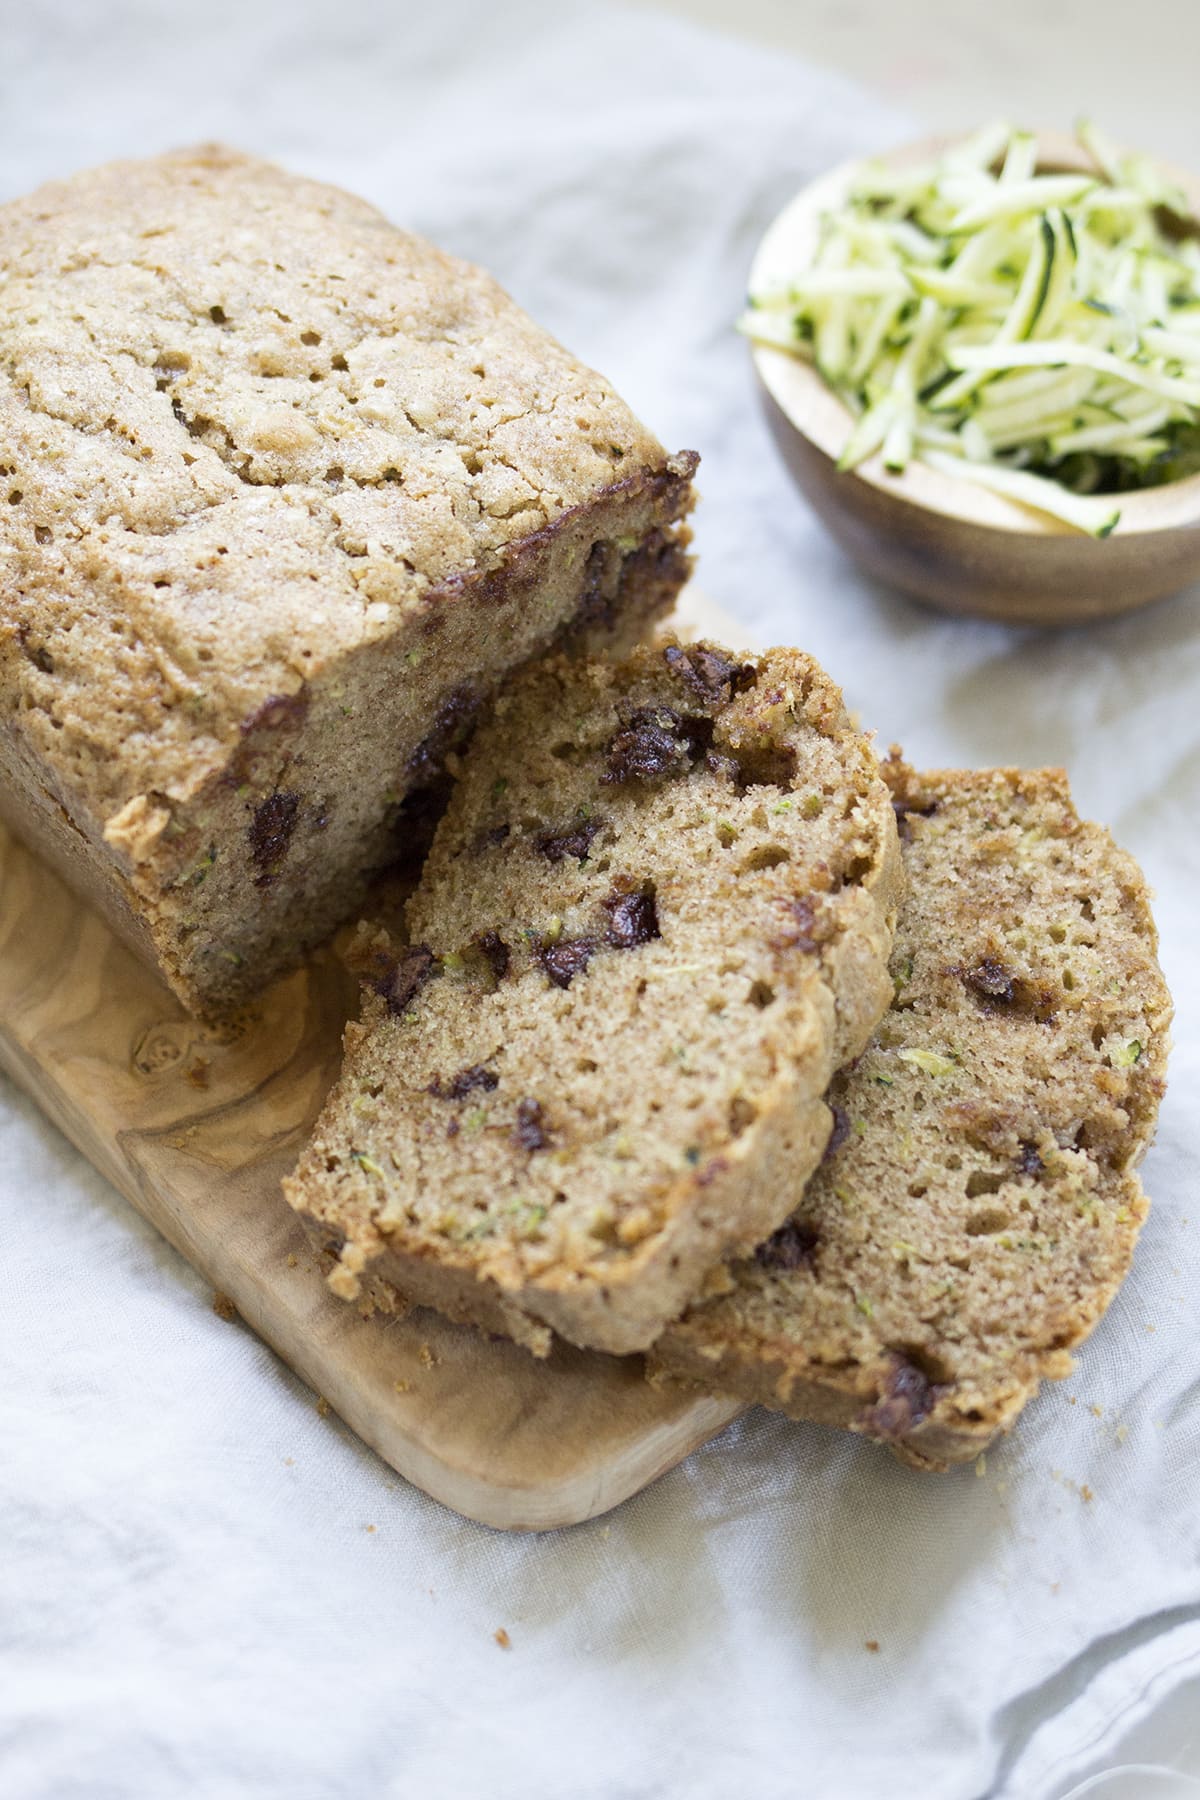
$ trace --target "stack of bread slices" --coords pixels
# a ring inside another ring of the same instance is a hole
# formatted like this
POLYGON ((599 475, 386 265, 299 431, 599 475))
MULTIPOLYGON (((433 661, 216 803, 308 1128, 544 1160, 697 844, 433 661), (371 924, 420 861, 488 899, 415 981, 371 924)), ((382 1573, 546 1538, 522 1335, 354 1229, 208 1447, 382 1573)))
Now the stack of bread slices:
POLYGON ((357 949, 367 976, 363 1017, 347 1031, 345 1067, 286 1194, 331 1257, 330 1286, 350 1303, 423 1304, 546 1353, 555 1332, 580 1347, 647 1354, 649 1372, 869 1435, 924 1468, 973 1457, 1049 1377, 1061 1375, 1125 1277, 1147 1205, 1134 1170, 1150 1139, 1163 1082, 1169 1008, 1142 876, 1102 829, 1078 820, 1061 772, 913 772, 895 754, 881 766, 824 672, 796 649, 750 655, 670 638, 620 661, 547 659, 502 691, 453 768, 454 786, 401 930, 363 925, 357 949))

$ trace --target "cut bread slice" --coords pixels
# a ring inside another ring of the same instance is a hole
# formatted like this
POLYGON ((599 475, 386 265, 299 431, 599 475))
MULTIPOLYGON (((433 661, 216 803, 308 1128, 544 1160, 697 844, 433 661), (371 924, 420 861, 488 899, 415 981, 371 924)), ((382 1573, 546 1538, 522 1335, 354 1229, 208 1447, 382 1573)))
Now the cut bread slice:
POLYGON ((1134 1170, 1152 1135, 1164 1077, 1171 1004, 1156 961, 1156 935, 1141 871, 1099 826, 1079 822, 1061 771, 915 774, 895 757, 885 768, 901 823, 907 886, 893 953, 895 1001, 864 1056, 836 1079, 829 1094, 838 1122, 826 1158, 791 1219, 748 1259, 734 1263, 654 1348, 652 1370, 885 1441, 907 1462, 933 1468, 973 1457, 1012 1422, 1043 1379, 1070 1371, 1069 1351, 1095 1326, 1127 1272, 1147 1203, 1134 1170))
POLYGON ((546 1351, 552 1328, 574 1343, 620 1353, 644 1348, 680 1312, 721 1257, 759 1242, 780 1224, 827 1143, 832 1118, 822 1098, 834 1068, 860 1051, 892 998, 887 963, 902 871, 893 808, 870 745, 850 724, 837 689, 808 657, 788 649, 740 659, 714 645, 644 647, 623 664, 545 662, 500 697, 467 753, 408 917, 410 945, 397 951, 376 940, 377 970, 362 1024, 349 1027, 345 1069, 286 1194, 319 1240, 339 1253, 330 1284, 343 1298, 403 1296, 546 1351))

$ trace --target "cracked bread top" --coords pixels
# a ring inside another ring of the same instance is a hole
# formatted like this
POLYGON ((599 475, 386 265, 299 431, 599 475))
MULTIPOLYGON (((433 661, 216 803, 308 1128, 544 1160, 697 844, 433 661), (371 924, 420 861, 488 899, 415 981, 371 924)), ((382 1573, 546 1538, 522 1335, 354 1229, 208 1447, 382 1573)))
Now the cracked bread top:
POLYGON ((830 1127, 821 1097, 834 1066, 861 1048, 891 994, 885 969, 900 869, 894 821, 870 745, 850 726, 839 693, 810 658, 788 649, 741 660, 710 644, 641 650, 624 665, 545 663, 503 693, 471 746, 407 919, 413 946, 400 956, 382 955, 364 1028, 350 1028, 346 1069, 288 1192, 293 1204, 341 1249, 335 1290, 353 1298, 363 1273, 382 1272, 405 1292, 544 1348, 546 1322, 577 1342, 617 1351, 643 1347, 682 1306, 729 1244, 753 1245, 787 1214, 794 1186, 818 1161, 830 1127), (456 1289, 430 1282, 433 1268, 465 1277, 456 1289))
POLYGON ((485 273, 396 228, 364 201, 227 150, 208 148, 96 168, 0 209, 0 704, 102 821, 144 791, 187 800, 222 763, 242 724, 274 696, 291 693, 346 649, 386 634, 429 588, 496 567, 510 547, 597 495, 667 462, 663 451, 606 384, 536 326, 485 273))
POLYGON ((839 1117, 831 1152, 785 1227, 724 1278, 725 1293, 693 1308, 655 1348, 663 1366, 804 1417, 826 1418, 896 1445, 909 1460, 934 1464, 972 1456, 1019 1411, 1043 1379, 1068 1372, 1068 1350, 1094 1326, 1125 1276, 1147 1205, 1135 1169, 1151 1138, 1164 1082, 1171 1003, 1156 961, 1156 936, 1142 873, 1100 826, 1079 821, 1061 771, 916 774, 895 757, 885 768, 901 822, 907 885, 892 958, 896 1000, 858 1063, 835 1080, 830 1095, 839 1117))

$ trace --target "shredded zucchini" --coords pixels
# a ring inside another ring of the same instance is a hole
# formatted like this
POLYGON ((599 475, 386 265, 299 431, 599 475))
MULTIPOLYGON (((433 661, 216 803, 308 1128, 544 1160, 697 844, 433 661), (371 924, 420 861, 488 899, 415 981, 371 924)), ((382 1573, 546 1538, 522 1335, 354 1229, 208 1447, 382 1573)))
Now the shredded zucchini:
POLYGON ((1119 150, 1086 122, 1076 131, 1098 174, 1038 173, 1034 136, 996 123, 918 169, 862 164, 839 210, 822 215, 811 261, 783 286, 752 293, 739 327, 754 340, 811 360, 856 416, 838 464, 846 471, 879 452, 887 469, 902 471, 913 458, 996 491, 1100 538, 1119 528, 1119 494, 1200 472, 1200 237, 1179 228, 1188 215, 1187 198, 1149 158, 1119 150))

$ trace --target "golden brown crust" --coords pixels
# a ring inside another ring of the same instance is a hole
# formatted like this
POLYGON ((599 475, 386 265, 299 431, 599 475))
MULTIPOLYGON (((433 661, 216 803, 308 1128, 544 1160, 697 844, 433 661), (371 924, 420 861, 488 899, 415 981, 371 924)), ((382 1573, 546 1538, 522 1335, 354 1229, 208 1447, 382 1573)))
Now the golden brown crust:
POLYGON ((788 649, 742 660, 716 646, 666 644, 620 664, 544 664, 503 695, 472 746, 407 919, 415 949, 381 967, 366 1027, 348 1033, 346 1069, 287 1193, 294 1207, 341 1252, 334 1290, 353 1298, 364 1274, 386 1277, 411 1296, 544 1346, 546 1325, 579 1344, 620 1352, 645 1347, 734 1246, 750 1248, 787 1214, 796 1171, 814 1168, 830 1131, 822 1094, 837 1059, 860 1050, 891 995, 885 971, 900 874, 894 818, 870 748, 848 722, 838 692, 809 658, 788 649))
POLYGON ((389 858, 399 803, 503 673, 570 633, 587 641, 634 635, 669 604, 686 574, 684 531, 694 457, 669 458, 606 385, 526 318, 487 275, 394 228, 364 202, 234 153, 211 148, 93 170, 0 209, 0 443, 5 485, 0 513, 0 755, 4 774, 52 794, 94 860, 95 885, 191 1006, 232 1007, 357 904, 361 874, 389 858))
POLYGON ((751 1260, 731 1266, 719 1295, 693 1308, 654 1346, 655 1367, 702 1386, 879 1438, 916 1466, 938 1467, 975 1456, 998 1431, 1007 1429, 1041 1382, 1070 1370, 1070 1350, 1094 1327, 1126 1274, 1147 1205, 1134 1169, 1151 1137, 1164 1081, 1170 1001, 1155 959, 1156 937, 1142 874, 1101 828, 1077 820, 1062 771, 915 774, 896 758, 885 767, 901 820, 909 885, 892 958, 897 1000, 864 1056, 830 1090, 843 1122, 843 1141, 810 1183, 790 1223, 751 1260))

